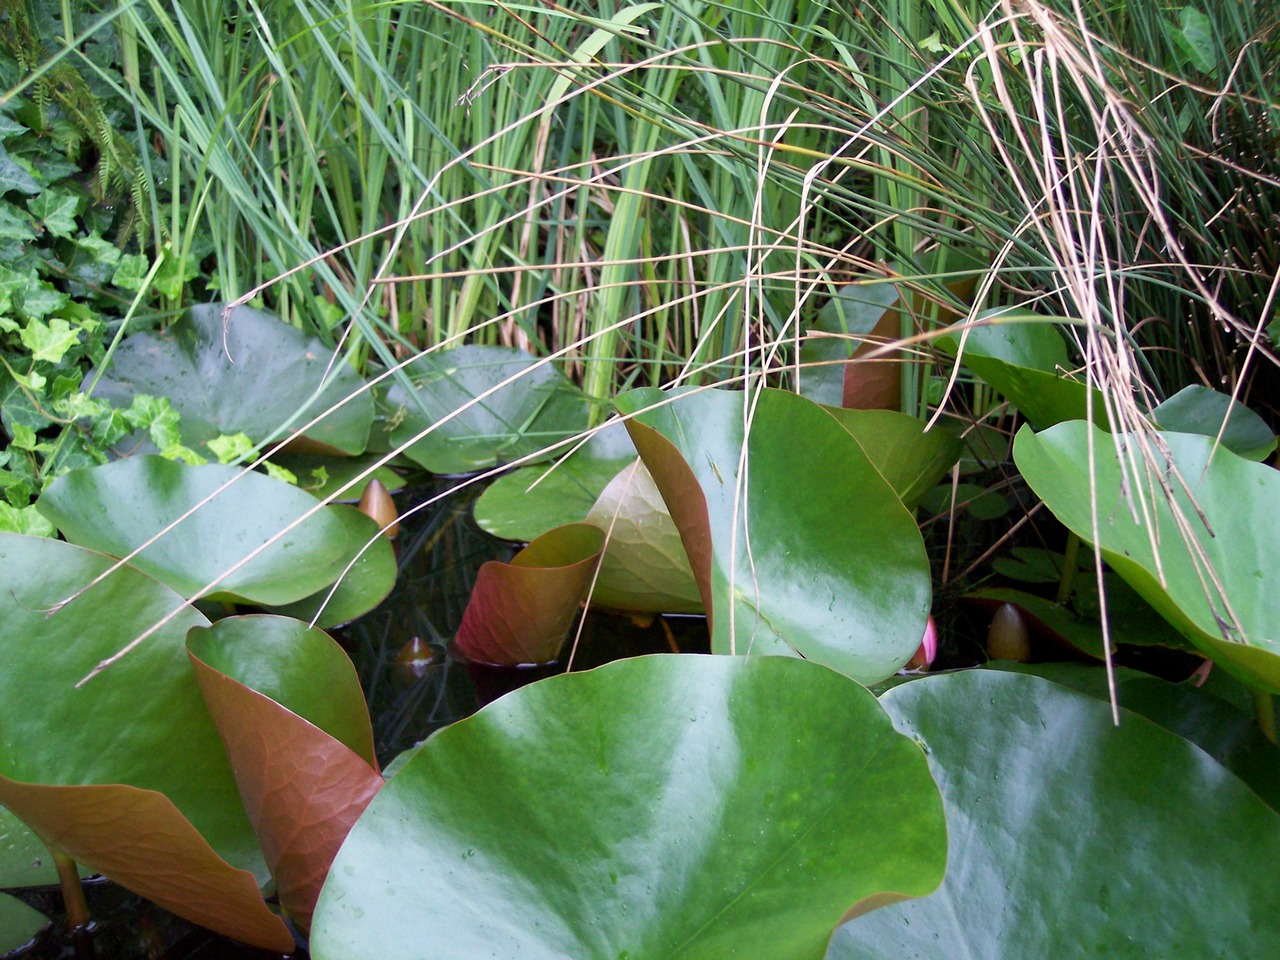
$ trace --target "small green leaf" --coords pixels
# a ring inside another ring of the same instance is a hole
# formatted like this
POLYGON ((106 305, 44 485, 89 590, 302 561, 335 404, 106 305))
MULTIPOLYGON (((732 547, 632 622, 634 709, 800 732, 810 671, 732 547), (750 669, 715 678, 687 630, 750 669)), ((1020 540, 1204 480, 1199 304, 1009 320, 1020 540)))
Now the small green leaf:
POLYGON ((1277 438, 1258 414, 1224 394, 1200 385, 1189 385, 1152 410, 1152 417, 1163 430, 1182 433, 1193 433, 1216 438, 1221 430, 1221 441, 1225 447, 1245 459, 1262 461, 1277 447, 1277 438))
POLYGON ((57 364, 68 351, 79 342, 81 331, 73 328, 65 320, 55 317, 47 324, 37 320, 31 320, 20 334, 21 341, 31 352, 35 360, 57 364))
POLYGON ((1172 31, 1175 41, 1193 67, 1203 73, 1211 75, 1217 73, 1218 57, 1218 48, 1214 37, 1212 23, 1205 13, 1193 6, 1186 6, 1181 9, 1179 17, 1180 26, 1172 31))
POLYGON ((0 239, 26 241, 34 239, 36 235, 32 227, 30 218, 14 205, 7 202, 0 202, 0 239))
POLYGON ((42 188, 40 184, 25 167, 12 157, 2 143, 0 143, 0 197, 10 191, 32 195, 40 193, 42 188))
POLYGON ((150 268, 147 258, 140 254, 123 254, 117 267, 111 279, 112 284, 123 289, 135 292, 140 291, 143 287, 146 275, 150 268))
POLYGON ((0 502, 0 531, 43 537, 56 537, 56 528, 38 512, 34 506, 18 508, 8 503, 0 502))
POLYGON ((77 230, 76 216, 79 212, 82 201, 80 197, 68 190, 52 187, 44 190, 41 194, 28 200, 26 204, 28 209, 43 225, 45 230, 55 237, 71 237, 77 230))
POLYGON ((219 463, 226 464, 237 462, 254 452, 255 446, 252 440, 243 432, 233 434, 222 434, 207 441, 206 446, 215 456, 219 463))

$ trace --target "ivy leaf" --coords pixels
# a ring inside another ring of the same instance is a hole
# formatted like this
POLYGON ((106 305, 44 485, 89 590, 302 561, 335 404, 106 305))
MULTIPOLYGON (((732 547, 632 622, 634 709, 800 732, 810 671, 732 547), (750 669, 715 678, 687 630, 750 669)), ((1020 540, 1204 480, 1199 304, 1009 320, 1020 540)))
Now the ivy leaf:
POLYGON ((35 506, 16 507, 8 503, 0 502, 0 530, 20 534, 43 537, 56 537, 56 528, 36 510, 35 506))
POLYGON ((235 434, 222 434, 207 441, 206 445, 210 452, 216 456, 219 463, 224 464, 229 464, 240 460, 246 456, 252 454, 255 448, 252 440, 243 431, 235 434))
POLYGON ((33 195, 41 193, 41 187, 39 183, 18 161, 11 157, 7 150, 0 143, 0 195, 13 191, 33 195))
POLYGON ((21 309, 26 316, 33 320, 41 320, 58 311, 68 303, 69 296, 56 290, 51 284, 42 281, 24 293, 21 309))
POLYGON ((39 320, 31 320, 20 334, 22 342, 31 352, 36 361, 42 360, 57 364, 69 350, 78 343, 81 331, 72 328, 66 320, 55 317, 47 325, 39 320))
POLYGON ((78 230, 75 218, 81 207, 81 198, 69 190, 50 187, 37 196, 27 201, 27 208, 35 217, 43 223, 45 230, 55 237, 70 237, 78 230))
POLYGON ((0 265, 0 313, 9 313, 13 311, 16 303, 20 303, 24 291, 40 283, 35 267, 30 267, 23 271, 19 271, 0 265))
POLYGON ((12 204, 5 202, 0 202, 0 239, 27 241, 36 238, 29 219, 26 214, 12 204))
POLYGON ((111 283, 115 286, 133 292, 139 292, 143 287, 149 266, 147 258, 140 254, 123 254, 120 258, 119 265, 111 279, 111 283))

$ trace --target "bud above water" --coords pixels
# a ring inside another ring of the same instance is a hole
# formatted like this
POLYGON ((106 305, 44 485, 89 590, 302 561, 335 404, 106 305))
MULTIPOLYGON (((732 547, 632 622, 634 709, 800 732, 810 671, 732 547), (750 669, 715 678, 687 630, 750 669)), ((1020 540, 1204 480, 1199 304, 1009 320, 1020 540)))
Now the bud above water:
POLYGON ((358 509, 377 523, 389 540, 398 536, 398 514, 392 498, 385 486, 374 477, 368 482, 360 498, 358 509))
POLYGON ((1022 662, 1029 662, 1031 653, 1029 637, 1025 621, 1019 608, 1010 603, 1005 603, 995 612, 988 631, 987 646, 988 656, 992 659, 1001 659, 1022 662))

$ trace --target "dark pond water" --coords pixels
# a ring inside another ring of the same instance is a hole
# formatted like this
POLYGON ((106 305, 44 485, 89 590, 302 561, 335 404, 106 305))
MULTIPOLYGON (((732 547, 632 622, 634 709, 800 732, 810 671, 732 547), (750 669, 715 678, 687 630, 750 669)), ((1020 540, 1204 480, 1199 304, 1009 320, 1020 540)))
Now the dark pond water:
MULTIPOLYGON (((491 559, 508 560, 517 548, 486 534, 476 526, 470 512, 478 487, 453 492, 441 501, 402 520, 397 546, 400 572, 395 590, 379 607, 356 622, 331 633, 345 646, 356 666, 369 704, 377 753, 382 766, 439 729, 474 712, 483 701, 542 674, 484 673, 474 678, 468 665, 450 654, 448 645, 460 622, 480 565, 491 559)), ((105 880, 88 881, 85 892, 93 922, 89 935, 74 936, 65 927, 61 895, 56 887, 13 891, 55 921, 33 945, 0 960, 136 960, 281 960, 280 955, 255 950, 195 927, 105 880)), ((662 618, 641 626, 625 618, 592 613, 583 625, 572 668, 586 669, 620 657, 678 650, 689 652, 709 649, 705 621, 700 618, 662 618)), ((441 480, 396 495, 402 517, 411 507, 448 491, 452 481, 441 480)), ((308 956, 301 947, 292 957, 308 956)))

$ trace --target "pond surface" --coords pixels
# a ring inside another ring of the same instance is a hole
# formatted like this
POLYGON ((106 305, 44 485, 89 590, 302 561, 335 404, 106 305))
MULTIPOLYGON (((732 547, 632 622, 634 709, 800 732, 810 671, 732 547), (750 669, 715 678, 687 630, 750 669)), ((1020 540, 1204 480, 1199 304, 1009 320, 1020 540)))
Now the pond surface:
MULTIPOLYGON (((482 490, 475 486, 449 493, 456 480, 440 479, 396 494, 402 519, 396 545, 399 573, 394 591, 375 610, 343 628, 331 632, 353 659, 369 705, 378 760, 384 765, 437 730, 474 712, 486 700, 556 670, 476 670, 450 653, 449 642, 459 626, 479 568, 487 560, 509 560, 518 547, 482 532, 472 518, 471 505, 482 490), (439 502, 410 515, 412 506, 444 494, 439 502)), ((86 896, 93 921, 89 936, 73 936, 65 927, 62 899, 57 886, 11 891, 55 921, 32 946, 1 956, 2 960, 280 960, 281 955, 252 949, 197 927, 99 877, 86 883, 86 896)), ((705 620, 699 617, 659 617, 649 623, 593 612, 583 622, 573 658, 573 670, 586 669, 622 657, 661 652, 695 652, 710 649, 705 620)), ((301 948, 290 957, 306 958, 301 948)))

